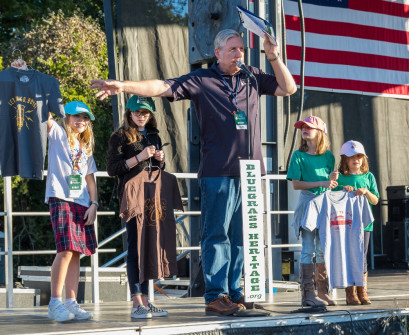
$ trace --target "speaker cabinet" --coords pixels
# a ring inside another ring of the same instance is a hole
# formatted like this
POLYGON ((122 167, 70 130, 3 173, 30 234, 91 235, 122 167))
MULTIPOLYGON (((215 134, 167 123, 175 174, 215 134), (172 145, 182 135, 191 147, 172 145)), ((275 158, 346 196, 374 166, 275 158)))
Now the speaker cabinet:
POLYGON ((406 264, 406 267, 409 263, 409 219, 405 219, 407 220, 387 222, 385 229, 384 241, 385 245, 385 250, 387 254, 389 259, 392 263, 399 264, 406 264))
POLYGON ((405 186, 389 186, 386 188, 387 194, 387 198, 388 200, 397 199, 409 199, 409 186, 403 185, 405 186))
POLYGON ((393 200, 388 200, 388 221, 392 222, 395 221, 403 221, 409 219, 409 199, 391 199, 393 200))

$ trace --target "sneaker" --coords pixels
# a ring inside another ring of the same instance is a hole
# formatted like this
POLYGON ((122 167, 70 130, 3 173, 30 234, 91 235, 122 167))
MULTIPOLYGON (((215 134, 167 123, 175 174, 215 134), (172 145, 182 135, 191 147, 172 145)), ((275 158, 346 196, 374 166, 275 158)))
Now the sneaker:
POLYGON ((168 312, 164 310, 162 310, 156 307, 150 303, 148 303, 148 312, 150 312, 151 313, 153 317, 166 316, 168 315, 168 312))
POLYGON ((66 307, 61 301, 58 301, 48 306, 48 318, 52 319, 58 322, 62 322, 71 320, 75 318, 75 315, 69 311, 66 307))
POLYGON ((131 318, 144 319, 148 319, 152 318, 152 313, 149 312, 144 306, 140 305, 138 307, 134 308, 132 308, 131 314, 131 318))
POLYGON ((85 320, 90 319, 92 318, 92 314, 88 312, 85 311, 81 306, 76 303, 78 302, 74 302, 65 307, 71 312, 71 313, 75 315, 75 320, 85 320))

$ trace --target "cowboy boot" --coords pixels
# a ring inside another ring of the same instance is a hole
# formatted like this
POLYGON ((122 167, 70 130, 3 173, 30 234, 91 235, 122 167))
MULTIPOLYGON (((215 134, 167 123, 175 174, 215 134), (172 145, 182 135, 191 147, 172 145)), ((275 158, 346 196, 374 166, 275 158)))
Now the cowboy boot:
POLYGON ((370 304, 371 304, 371 300, 369 298, 367 294, 367 284, 368 272, 365 272, 363 276, 363 285, 365 286, 358 286, 357 289, 358 298, 361 304, 365 305, 370 304))
POLYGON ((361 304, 361 303, 356 294, 356 287, 354 286, 349 286, 345 288, 346 296, 346 301, 347 305, 357 305, 361 304))
POLYGON ((316 263, 316 268, 315 279, 318 293, 318 297, 322 300, 327 302, 329 306, 333 306, 337 305, 336 301, 330 298, 328 292, 329 294, 329 285, 327 273, 326 268, 324 263, 316 263))
POLYGON ((328 304, 316 296, 314 289, 314 281, 313 264, 300 264, 301 289, 302 295, 302 306, 324 306, 328 304))

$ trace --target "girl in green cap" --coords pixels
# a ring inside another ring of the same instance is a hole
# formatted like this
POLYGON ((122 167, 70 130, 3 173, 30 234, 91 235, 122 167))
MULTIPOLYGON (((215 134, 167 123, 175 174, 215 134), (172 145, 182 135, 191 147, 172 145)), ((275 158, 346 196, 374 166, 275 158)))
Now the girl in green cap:
MULTIPOLYGON (((155 112, 155 105, 152 98, 142 97, 133 95, 126 104, 126 109, 122 125, 110 136, 107 163, 107 171, 110 176, 117 176, 119 181, 117 190, 118 194, 119 202, 121 204, 125 186, 128 181, 140 173, 149 163, 153 166, 158 166, 163 169, 165 165, 164 161, 165 157, 162 148, 162 144, 157 127, 157 123, 153 113, 155 112)), ((148 301, 148 281, 139 284, 139 275, 140 271, 138 263, 138 238, 136 219, 134 218, 126 223, 128 239, 127 271, 130 290, 133 301, 133 306, 131 314, 131 318, 152 318, 152 316, 165 316, 169 312, 158 309, 148 301)))

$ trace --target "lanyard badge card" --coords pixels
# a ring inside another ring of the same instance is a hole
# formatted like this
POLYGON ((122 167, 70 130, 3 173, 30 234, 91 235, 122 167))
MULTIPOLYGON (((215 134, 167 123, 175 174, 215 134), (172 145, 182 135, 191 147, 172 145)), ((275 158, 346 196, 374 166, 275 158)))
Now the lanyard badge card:
POLYGON ((81 193, 81 188, 82 190, 81 184, 82 186, 82 180, 81 175, 77 174, 72 174, 74 175, 69 175, 69 197, 75 199, 80 197, 81 193))
POLYGON ((238 76, 237 78, 235 91, 233 93, 232 87, 231 89, 229 85, 226 81, 222 75, 221 77, 230 94, 234 100, 237 110, 233 112, 236 128, 238 130, 246 130, 247 128, 247 121, 246 116, 244 111, 238 109, 238 104, 236 96, 239 88, 240 79, 238 76))
POLYGON ((234 113, 234 118, 236 126, 236 129, 241 130, 246 130, 247 128, 247 121, 246 116, 244 111, 240 111, 240 110, 234 113))

